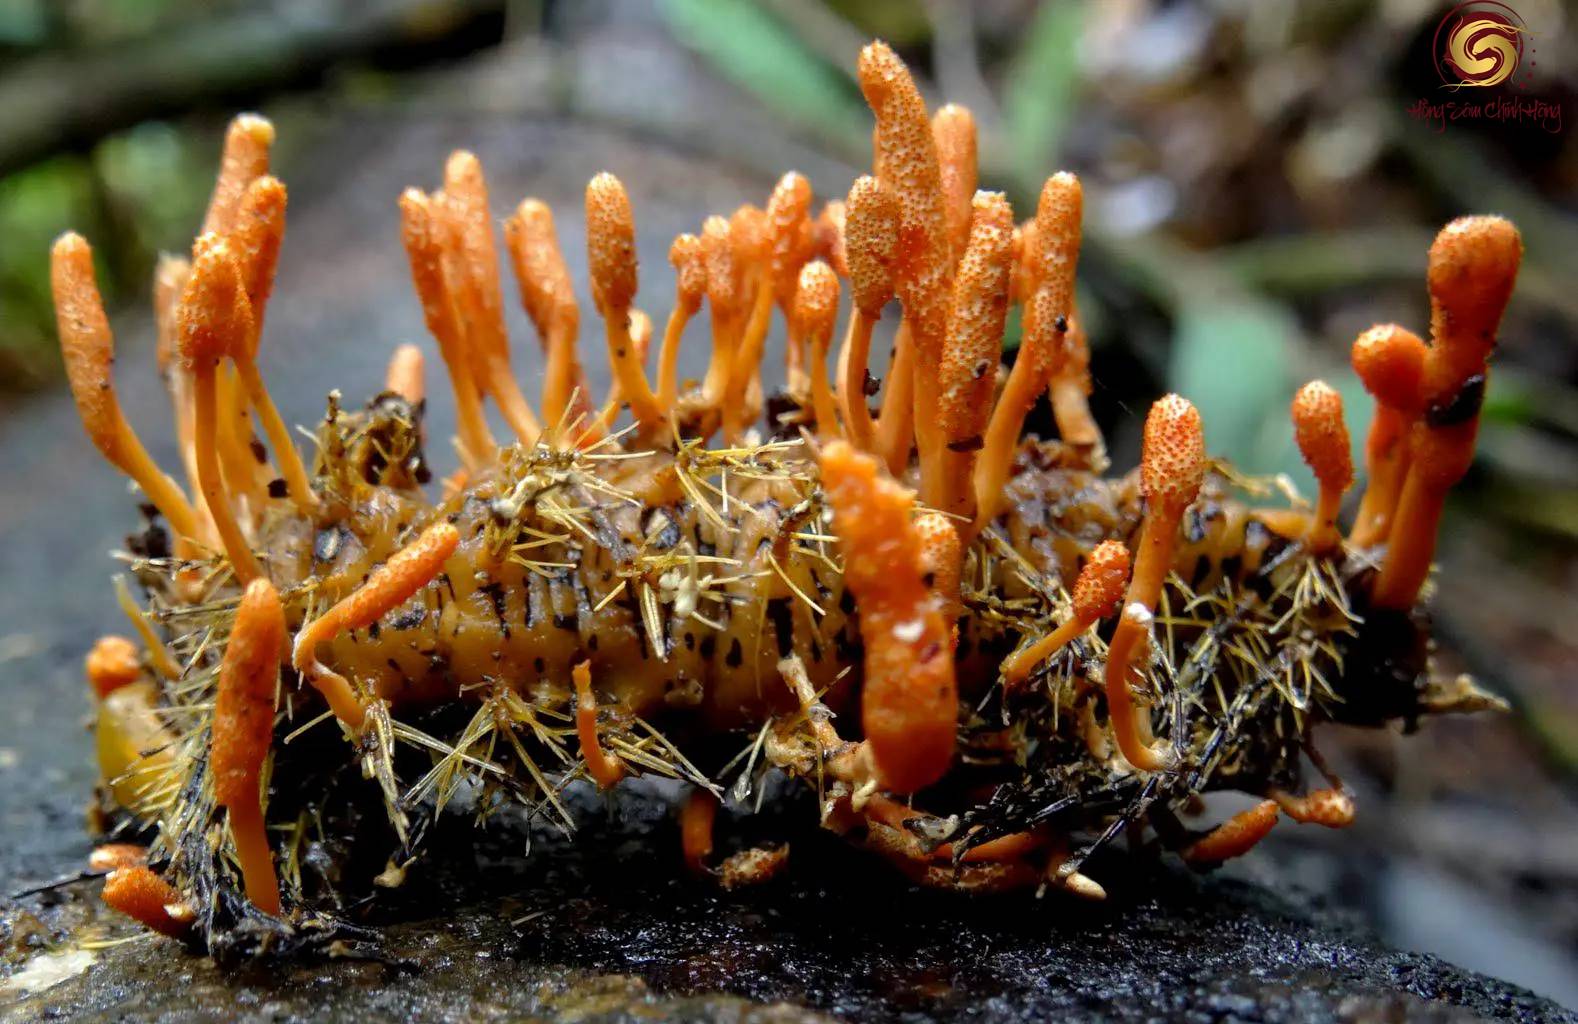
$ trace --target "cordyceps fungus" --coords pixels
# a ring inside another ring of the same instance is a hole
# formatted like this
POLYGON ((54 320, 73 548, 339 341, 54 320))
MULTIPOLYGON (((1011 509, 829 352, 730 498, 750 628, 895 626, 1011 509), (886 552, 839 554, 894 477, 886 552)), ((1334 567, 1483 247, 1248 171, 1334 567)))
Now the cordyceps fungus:
POLYGON ((232 125, 207 219, 189 257, 162 258, 154 281, 159 353, 190 493, 158 470, 120 413, 109 376, 113 345, 82 238, 63 235, 51 255, 62 350, 83 424, 100 453, 135 482, 154 509, 128 566, 149 607, 116 582, 134 631, 102 640, 86 661, 104 798, 147 848, 101 850, 106 900, 149 926, 228 953, 324 948, 345 930, 335 907, 360 906, 420 867, 430 819, 462 799, 486 822, 513 806, 571 832, 577 820, 562 790, 580 779, 605 790, 646 774, 687 784, 677 861, 732 888, 793 870, 783 843, 727 852, 713 835, 721 800, 763 799, 771 772, 816 791, 822 824, 920 883, 972 892, 1028 887, 1100 899, 1106 890, 1086 872, 1092 852, 1125 832, 1205 866, 1245 853, 1283 817, 1340 828, 1356 809, 1311 740, 1322 721, 1370 725, 1496 703, 1471 685, 1435 683, 1419 601, 1446 492, 1469 465, 1488 358, 1519 260, 1517 232, 1497 217, 1454 221, 1430 251, 1431 346, 1393 325, 1360 336, 1353 363, 1379 410, 1364 451, 1368 482, 1353 532, 1343 539, 1339 509, 1354 474, 1340 399, 1318 381, 1293 398, 1293 432, 1320 485, 1313 508, 1250 505, 1273 489, 1207 459, 1200 415, 1183 395, 1164 396, 1146 417, 1138 472, 1107 477, 1105 446, 1088 407, 1090 356, 1075 299, 1084 191, 1072 173, 1048 177, 1032 218, 1019 224, 1006 196, 977 189, 975 119, 961 107, 931 113, 898 56, 878 42, 859 55, 859 84, 875 115, 872 171, 818 210, 809 179, 791 171, 763 199, 699 219, 667 247, 676 282, 660 340, 637 298, 637 227, 631 196, 612 174, 593 176, 584 199, 592 319, 584 315, 550 210, 536 198, 505 207, 501 248, 480 160, 464 150, 447 159, 440 190, 392 195, 416 298, 450 388, 430 395, 420 348, 397 348, 379 394, 359 410, 332 394, 307 461, 284 433, 257 367, 280 252, 286 190, 269 172, 272 127, 250 114, 232 125), (535 407, 512 369, 500 260, 505 260, 544 361, 535 407), (428 484, 423 413, 428 399, 454 402, 456 470, 428 484), (393 839, 392 870, 368 879, 358 857, 304 871, 303 849, 363 849, 393 839), (1202 794, 1227 789, 1259 801, 1216 827, 1189 828, 1202 794), (607 393, 592 396, 579 348, 590 323, 608 357, 607 393), (701 380, 680 379, 680 350, 705 318, 711 354, 701 380), (782 391, 763 368, 775 316, 788 328, 782 391), (885 316, 897 321, 880 388, 870 361, 873 327, 885 316), (1045 395, 1059 438, 1021 436, 1045 395), (1010 370, 1002 367, 1005 326, 1016 309, 1025 329, 1010 370), (828 365, 845 292, 843 344, 828 365), (489 404, 509 430, 490 432, 489 404))

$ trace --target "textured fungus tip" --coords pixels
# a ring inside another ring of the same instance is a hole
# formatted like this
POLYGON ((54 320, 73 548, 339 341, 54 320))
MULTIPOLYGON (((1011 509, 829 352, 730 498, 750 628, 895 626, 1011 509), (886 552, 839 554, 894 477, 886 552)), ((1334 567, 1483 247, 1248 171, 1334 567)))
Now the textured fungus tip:
POLYGON ((244 113, 234 118, 228 127, 223 147, 219 172, 200 233, 228 233, 234 228, 237 214, 246 190, 253 180, 268 172, 270 151, 275 138, 274 128, 266 118, 256 114, 244 113))
POLYGON ((838 279, 827 263, 817 260, 806 264, 800 271, 794 302, 794 320, 804 337, 825 339, 831 333, 837 312, 839 289, 838 279))
POLYGON ((588 257, 592 294, 598 309, 605 317, 628 310, 637 292, 637 265, 634 218, 629 198, 620 180, 606 171, 592 178, 586 189, 585 200, 588 257))
POLYGON ((1381 405, 1398 411, 1411 411, 1417 408, 1427 347, 1418 335, 1396 324, 1381 324, 1369 328, 1358 336, 1351 349, 1351 364, 1365 389, 1381 405))
POLYGON ((1207 466, 1202 422, 1197 409, 1187 400, 1176 394, 1168 394, 1154 403, 1145 422, 1142 441, 1141 488, 1148 501, 1179 514, 1197 498, 1207 466))
POLYGON ((1326 382, 1317 380, 1307 384, 1297 392, 1291 405, 1291 414, 1297 445, 1304 460, 1309 466, 1324 492, 1329 489, 1342 493, 1352 484, 1354 474, 1349 435, 1344 419, 1342 396, 1326 382))
POLYGON ((507 244, 517 264, 517 280, 520 285, 523 305, 540 337, 546 339, 566 315, 574 315, 574 288, 559 246, 553 215, 547 204, 536 198, 527 198, 518 205, 515 214, 505 224, 507 244))
POLYGON ((678 305, 688 314, 696 313, 706 293, 708 279, 702 240, 694 234, 682 233, 675 238, 669 249, 668 258, 676 273, 676 296, 678 305))
POLYGON ((880 785, 896 793, 914 792, 938 780, 948 771, 954 752, 958 704, 950 631, 922 577, 923 542, 912 521, 913 494, 881 472, 878 461, 838 439, 825 446, 821 456, 822 474, 845 561, 845 582, 853 593, 861 616, 865 671, 861 698, 862 721, 880 785))
POLYGON ((204 364, 214 364, 233 353, 247 351, 253 332, 252 317, 235 259, 228 243, 215 235, 204 235, 198 239, 192 271, 181 303, 179 349, 188 368, 204 364))
POLYGON ((796 273, 809 255, 810 242, 809 217, 813 197, 811 187, 805 176, 792 170, 781 177, 770 196, 766 212, 770 246, 770 266, 778 301, 782 304, 792 301, 796 290, 796 273))
POLYGON ((118 453, 121 417, 112 384, 113 337, 96 282, 92 250, 84 238, 73 231, 59 236, 51 250, 51 282, 64 367, 81 419, 91 439, 108 460, 120 467, 122 461, 118 453))
POLYGON ((977 132, 974 116, 969 109, 959 104, 949 103, 938 109, 932 120, 934 142, 937 152, 947 231, 951 249, 956 259, 968 243, 972 217, 972 198, 976 191, 978 175, 977 132))
POLYGON ((979 448, 990 416, 1007 310, 1013 224, 1011 207, 1000 192, 977 192, 973 198, 969 242, 955 270, 951 308, 941 362, 938 418, 949 444, 956 450, 979 448))
POLYGON ((254 180, 248 187, 242 200, 235 228, 229 240, 241 270, 243 285, 255 315, 259 315, 272 293, 286 221, 287 189, 276 177, 265 175, 254 180))
POLYGON ((1439 232, 1429 251, 1428 278, 1433 310, 1432 327, 1435 346, 1461 349, 1483 361, 1495 345, 1496 330, 1513 288, 1524 250, 1518 230, 1508 221, 1498 216, 1468 216, 1452 221, 1439 232))
POLYGON ((106 878, 102 898, 106 904, 151 929, 165 935, 179 938, 190 928, 193 916, 182 900, 181 894, 146 866, 134 865, 113 870, 106 878))
POLYGON ((729 219, 713 214, 705 220, 701 237, 707 296, 715 315, 729 316, 737 311, 739 297, 736 282, 734 252, 729 219))
POLYGON ((898 239, 898 205, 893 193, 873 177, 864 175, 856 179, 848 194, 845 217, 844 248, 855 306, 868 317, 876 319, 894 295, 893 265, 898 239))
POLYGON ((99 639, 86 657, 84 664, 85 674, 96 696, 101 699, 118 689, 136 681, 143 675, 136 645, 127 638, 108 634, 99 639))
POLYGON ((268 580, 260 578, 248 585, 242 597, 221 666, 212 729, 211 762, 216 802, 225 806, 257 799, 257 777, 270 746, 279 666, 287 638, 284 614, 277 592, 268 580))
POLYGON ((1131 558, 1128 548, 1121 541, 1105 540, 1092 550, 1075 582, 1072 594, 1072 603, 1075 617, 1087 624, 1110 616, 1116 611, 1123 596, 1130 572, 1131 558))

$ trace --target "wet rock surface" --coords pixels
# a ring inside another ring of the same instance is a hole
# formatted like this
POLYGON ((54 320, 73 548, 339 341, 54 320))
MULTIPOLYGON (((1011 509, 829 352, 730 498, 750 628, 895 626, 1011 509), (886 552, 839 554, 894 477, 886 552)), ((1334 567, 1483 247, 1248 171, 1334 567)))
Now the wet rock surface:
MULTIPOLYGON (((738 825, 752 833, 791 837, 791 871, 776 883, 729 894, 679 868, 678 835, 661 801, 626 797, 606 815, 595 806, 574 845, 539 838, 528 858, 519 844, 478 843, 463 822, 444 828, 402 889, 385 893, 355 915, 376 927, 380 940, 339 959, 217 965, 171 940, 146 936, 96 951, 65 980, 30 995, 13 990, 15 1019, 128 1020, 500 1020, 534 1016, 597 1021, 668 1019, 719 1021, 1143 1020, 1348 1021, 1571 1020, 1556 1006, 1511 986, 1464 972, 1435 958, 1385 949, 1354 925, 1308 898, 1233 879, 1205 878, 1139 860, 1111 856, 1103 866, 1113 899, 1095 906, 1056 897, 969 898, 915 889, 867 858, 778 814, 738 825)), ((76 919, 78 934, 130 934, 129 928, 102 920, 86 889, 41 914, 56 925, 76 919)))
MULTIPOLYGON (((437 838, 409 883, 362 911, 384 934, 375 958, 219 966, 169 940, 136 934, 96 908, 94 883, 5 904, 0 920, 0 1018, 20 1020, 467 1020, 516 1019, 768 1021, 847 1020, 1571 1020, 1556 1005, 1433 958, 1386 949, 1350 920, 1285 887, 1293 873, 1266 859, 1269 886, 1109 861, 1110 903, 1100 907, 1024 897, 978 900, 918 891, 808 825, 815 812, 751 826, 792 842, 791 871, 777 884, 728 895, 679 871, 676 834, 661 805, 636 799, 611 816, 593 807, 579 844, 478 846, 463 821, 437 838)), ((643 294, 660 310, 671 287, 662 241, 716 210, 765 193, 764 181, 614 133, 553 123, 483 119, 339 124, 319 135, 326 146, 293 175, 292 221, 262 364, 288 420, 312 423, 330 386, 353 397, 376 390, 387 353, 400 341, 422 340, 420 314, 406 284, 393 203, 402 185, 435 183, 443 154, 461 144, 479 150, 493 182, 495 213, 529 192, 554 203, 568 251, 578 253, 580 186, 595 168, 612 167, 630 184, 642 237, 643 294)), ((134 521, 133 497, 91 454, 64 393, 26 401, 0 419, 0 686, 8 697, 0 738, 0 884, 5 892, 77 870, 91 846, 82 818, 94 777, 79 659, 97 633, 124 629, 106 582, 115 565, 106 556, 134 521)), ((145 316, 121 324, 118 381, 126 411, 165 466, 176 464, 145 316)), ((448 437, 452 419, 437 401, 431 436, 448 437)), ((523 318, 511 311, 518 353, 530 351, 523 318)))

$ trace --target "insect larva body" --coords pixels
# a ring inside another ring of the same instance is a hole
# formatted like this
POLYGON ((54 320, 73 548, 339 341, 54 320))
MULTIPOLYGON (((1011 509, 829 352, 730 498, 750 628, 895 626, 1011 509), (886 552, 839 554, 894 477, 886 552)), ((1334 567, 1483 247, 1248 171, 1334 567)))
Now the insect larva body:
MULTIPOLYGON (((284 189, 266 170, 266 122, 246 116, 233 125, 211 222, 186 262, 162 264, 160 321, 190 493, 160 473, 120 414, 108 376, 113 347, 83 240, 58 241, 52 266, 63 352, 89 437, 157 508, 131 562, 150 607, 129 609, 143 646, 107 638, 86 665, 97 696, 100 764, 111 798, 152 841, 141 892, 178 893, 152 927, 200 935, 214 951, 301 948, 342 932, 325 908, 342 896, 306 881, 303 848, 377 840, 394 851, 385 885, 418 860, 426 819, 463 800, 484 820, 511 805, 574 828, 560 791, 582 778, 605 789, 636 773, 685 779, 684 861, 738 885, 784 868, 781 849, 710 862, 717 799, 755 791, 775 771, 815 788, 823 824, 925 883, 971 891, 1033 886, 1099 899, 1102 886, 1081 871, 1092 851, 1127 830, 1205 866, 1248 850, 1283 816, 1340 828, 1353 819, 1353 801, 1311 741, 1319 722, 1368 724, 1497 706, 1468 682, 1433 678, 1421 600, 1443 501, 1471 459, 1487 361, 1522 253, 1516 230, 1500 217, 1464 217, 1443 229, 1429 255, 1433 344, 1389 324, 1355 344, 1354 365, 1382 408, 1365 454, 1371 482, 1349 539, 1337 520, 1355 474, 1339 393, 1317 380, 1298 391, 1289 414, 1319 490, 1310 504, 1208 459, 1200 413, 1181 395, 1165 395, 1147 412, 1138 470, 1113 476, 1089 407, 1089 355, 1073 298, 1084 194, 1071 173, 1048 178, 1033 218, 1016 229, 1005 196, 976 191, 968 115, 954 109, 936 125, 893 51, 876 43, 861 53, 860 83, 878 119, 876 171, 812 223, 807 179, 785 174, 763 209, 746 206, 675 240, 676 296, 658 347, 655 389, 644 368, 657 328, 635 303, 634 216, 619 179, 600 173, 586 190, 592 293, 615 381, 604 403, 588 395, 577 349, 582 317, 546 206, 528 198, 508 221, 503 239, 548 366, 539 416, 511 370, 499 267, 480 162, 464 151, 450 156, 440 192, 409 190, 398 200, 413 282, 455 399, 459 469, 440 485, 428 481, 421 352, 397 351, 384 395, 351 412, 332 393, 311 467, 288 441, 254 363, 283 223, 284 189), (880 409, 867 408, 870 332, 895 295, 904 309, 880 409), (1204 792, 1222 788, 1259 796, 1256 807, 1203 832, 1182 823, 1204 792), (788 320, 790 392, 768 399, 760 362, 775 308, 788 320), (677 381, 677 346, 705 301, 713 356, 703 381, 677 381), (1047 393, 1061 440, 1021 440, 1026 414, 1047 393), (1009 370, 998 367, 1008 305, 1022 305, 1023 338, 1009 370), (854 297, 841 351, 830 359, 842 275, 854 297), (277 471, 251 455, 250 420, 268 434, 277 471), (481 411, 494 403, 512 436, 497 439, 481 411)), ((134 916, 151 913, 120 884, 105 897, 134 916)))

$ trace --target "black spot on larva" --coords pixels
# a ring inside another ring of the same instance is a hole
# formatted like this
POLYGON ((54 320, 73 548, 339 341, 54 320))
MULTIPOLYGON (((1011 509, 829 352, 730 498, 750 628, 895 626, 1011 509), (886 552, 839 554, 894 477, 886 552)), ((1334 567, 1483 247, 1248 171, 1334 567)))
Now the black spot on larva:
POLYGON ((388 621, 389 628, 395 630, 405 630, 419 627, 425 619, 427 614, 427 608, 417 605, 406 609, 388 621))
POLYGON ((984 447, 984 439, 979 433, 969 437, 950 442, 946 445, 949 450, 959 453, 978 451, 984 447))
POLYGON ((683 641, 688 651, 694 651, 696 646, 695 634, 687 630, 683 635, 683 641))
POLYGON ((587 643, 588 649, 592 652, 597 652, 599 648, 599 640, 597 635, 594 633, 589 636, 587 643))
POLYGON ((249 441, 249 448, 250 452, 256 461, 261 465, 267 461, 267 451, 263 444, 257 437, 253 436, 249 441))
POLYGON ((1236 553, 1223 559, 1221 563, 1221 571, 1225 578, 1236 580, 1242 571, 1243 561, 1241 556, 1236 553))
POLYGON ((810 643, 810 654, 813 663, 820 663, 823 659, 823 651, 819 641, 813 638, 810 643))
POLYGON ((703 637, 700 643, 700 654, 703 659, 710 659, 714 656, 716 647, 716 636, 710 633, 703 637))
POLYGON ((490 602, 504 638, 508 639, 510 635, 510 628, 505 615, 506 607, 506 595, 502 583, 494 582, 478 588, 479 592, 485 595, 490 602))
POLYGON ((1059 314, 1054 323, 1054 327, 1057 333, 1062 334, 1067 332, 1069 328, 1069 324, 1067 315, 1059 314))
POLYGON ((743 649, 739 638, 736 637, 732 640, 730 648, 726 656, 725 661, 728 667, 732 668, 736 668, 743 664, 743 649))
POLYGON ((577 629, 577 621, 575 615, 556 613, 553 618, 555 627, 562 630, 573 631, 577 629))
POLYGON ((379 621, 375 620, 368 626, 368 634, 371 639, 375 641, 381 636, 381 625, 379 621))
POLYGON ((267 489, 269 497, 275 499, 282 499, 288 496, 288 487, 284 478, 276 478, 268 482, 267 489))
POLYGON ((534 671, 540 676, 545 672, 546 666, 544 658, 540 656, 534 658, 534 671))
POLYGON ((773 598, 767 602, 766 611, 776 637, 779 658, 787 658, 793 652, 793 629, 791 599, 786 597, 773 598))
POLYGON ((839 609, 847 616, 853 614, 856 606, 854 595, 847 587, 841 594, 839 600, 839 609))
POLYGON ((935 572, 925 572, 922 577, 922 581, 924 586, 929 589, 935 585, 935 572))
POLYGON ((875 377, 867 370, 865 373, 862 388, 863 394, 867 397, 874 397, 879 393, 881 386, 881 380, 875 377))
POLYGON ((844 664, 858 664, 857 660, 861 654, 861 647, 854 639, 851 630, 846 626, 839 631, 835 638, 835 652, 839 661, 844 664))
POLYGON ((972 378, 976 380, 982 379, 996 364, 992 359, 986 358, 982 358, 976 362, 972 368, 972 378))

